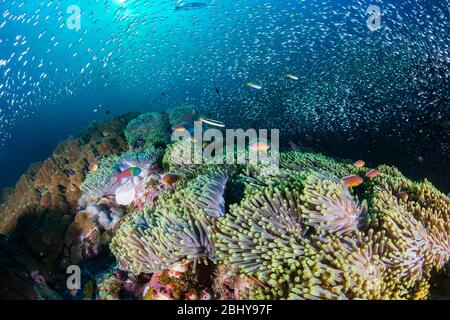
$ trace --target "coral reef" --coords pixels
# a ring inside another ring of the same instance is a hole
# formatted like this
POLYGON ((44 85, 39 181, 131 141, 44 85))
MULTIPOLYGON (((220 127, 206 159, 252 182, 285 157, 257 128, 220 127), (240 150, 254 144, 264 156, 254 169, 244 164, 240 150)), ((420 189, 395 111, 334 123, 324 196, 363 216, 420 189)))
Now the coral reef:
POLYGON ((67 213, 75 213, 79 199, 82 194, 80 187, 84 180, 90 163, 105 155, 119 154, 125 152, 129 147, 122 136, 123 130, 129 121, 137 115, 128 114, 94 126, 88 129, 76 138, 71 138, 59 144, 55 151, 48 159, 41 163, 33 164, 19 180, 14 189, 9 188, 4 191, 0 208, 0 233, 7 233, 13 230, 19 217, 26 214, 34 214, 45 209, 67 213))

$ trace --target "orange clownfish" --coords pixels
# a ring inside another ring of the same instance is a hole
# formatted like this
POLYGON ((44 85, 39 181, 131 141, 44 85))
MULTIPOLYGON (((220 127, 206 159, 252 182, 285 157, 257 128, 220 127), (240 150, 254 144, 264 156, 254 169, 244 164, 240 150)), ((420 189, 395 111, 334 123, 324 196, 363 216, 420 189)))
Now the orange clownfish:
POLYGON ((355 162, 354 165, 354 166, 359 167, 364 167, 365 165, 365 161, 361 160, 359 160, 355 162))
POLYGON ((180 180, 181 176, 176 174, 168 173, 166 174, 164 174, 161 180, 162 184, 166 186, 170 186, 174 184, 180 180))
POLYGON ((256 152, 260 152, 260 151, 264 152, 269 150, 270 148, 270 146, 268 144, 264 143, 255 143, 249 148, 253 151, 256 152))

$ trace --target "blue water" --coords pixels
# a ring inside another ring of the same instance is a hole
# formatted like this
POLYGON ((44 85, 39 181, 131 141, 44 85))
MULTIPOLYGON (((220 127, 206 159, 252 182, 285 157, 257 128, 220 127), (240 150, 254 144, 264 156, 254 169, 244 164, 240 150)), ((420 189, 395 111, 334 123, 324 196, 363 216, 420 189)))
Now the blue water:
POLYGON ((428 178, 449 191, 450 128, 448 73, 448 1, 353 1, 205 0, 206 8, 175 12, 175 7, 184 1, 103 0, 89 1, 62 0, 58 1, 9 0, 0 2, 0 60, 7 62, 0 69, 0 143, 0 188, 13 184, 32 162, 45 160, 61 140, 78 133, 93 122, 132 111, 159 111, 182 104, 196 104, 232 127, 280 128, 284 137, 335 156, 355 158, 365 157, 369 162, 395 164, 415 178, 428 178), (372 31, 367 27, 367 6, 379 5, 382 13, 380 30, 372 31), (77 31, 68 29, 66 22, 70 15, 65 11, 71 4, 81 7, 81 28, 77 31), (262 90, 253 90, 244 84, 249 81, 262 85, 262 90), (300 77, 299 81, 289 80, 284 76, 288 72, 300 77), (303 141, 305 134, 314 138, 303 141))

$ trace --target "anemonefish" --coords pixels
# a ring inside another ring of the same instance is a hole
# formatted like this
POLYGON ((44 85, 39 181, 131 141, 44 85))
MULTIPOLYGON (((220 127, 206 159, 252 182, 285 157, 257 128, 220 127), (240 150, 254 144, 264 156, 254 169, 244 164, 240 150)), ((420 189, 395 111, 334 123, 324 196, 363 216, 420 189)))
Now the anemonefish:
POLYGON ((400 192, 399 191, 398 196, 403 202, 407 202, 409 198, 409 195, 405 192, 400 192))
POLYGON ((354 164, 354 166, 359 167, 364 167, 365 165, 365 161, 361 160, 357 160, 354 164))
POLYGON ((268 144, 264 143, 256 143, 251 146, 250 147, 251 150, 255 152, 263 151, 264 152, 269 150, 270 148, 270 146, 268 144))
POLYGON ((346 184, 347 186, 352 187, 356 187, 362 184, 364 180, 360 177, 356 175, 350 175, 352 176, 343 177, 342 179, 346 184))
POLYGON ((178 132, 183 132, 187 130, 184 126, 180 125, 178 126, 173 129, 173 131, 178 132))
POLYGON ((177 174, 167 173, 168 174, 164 174, 161 179, 162 184, 166 186, 170 186, 174 184, 180 180, 181 176, 177 174))
POLYGON ((373 169, 371 170, 364 176, 368 179, 372 179, 380 175, 382 172, 376 169, 373 169))

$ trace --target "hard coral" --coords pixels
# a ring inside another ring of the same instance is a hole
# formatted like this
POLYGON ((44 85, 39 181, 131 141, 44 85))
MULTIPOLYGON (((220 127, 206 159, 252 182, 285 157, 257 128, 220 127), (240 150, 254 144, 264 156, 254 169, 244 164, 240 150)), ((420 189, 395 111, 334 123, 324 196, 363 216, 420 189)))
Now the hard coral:
POLYGON ((151 147, 159 148, 165 146, 169 141, 169 126, 167 116, 162 113, 151 112, 141 115, 129 122, 125 130, 125 135, 126 139, 133 150, 139 150, 151 147), (136 144, 137 141, 143 141, 142 145, 140 144, 136 144))

